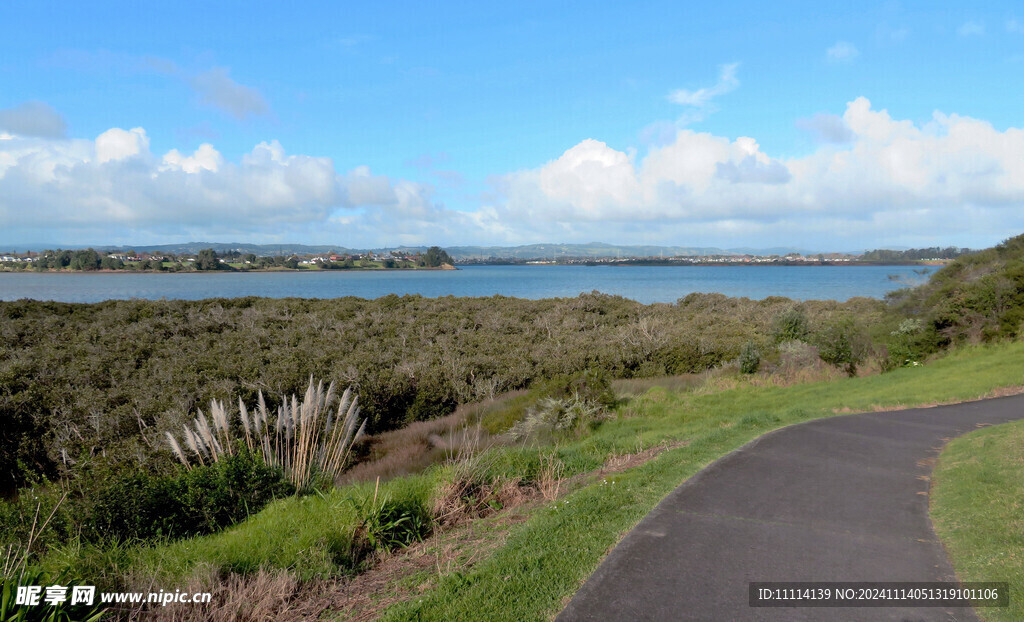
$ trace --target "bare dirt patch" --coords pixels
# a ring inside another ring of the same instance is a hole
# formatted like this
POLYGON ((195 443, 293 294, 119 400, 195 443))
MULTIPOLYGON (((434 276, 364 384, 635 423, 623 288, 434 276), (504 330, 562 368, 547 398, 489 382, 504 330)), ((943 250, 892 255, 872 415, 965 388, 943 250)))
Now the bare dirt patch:
POLYGON ((439 579, 453 572, 464 572, 489 556, 492 551, 503 546, 512 527, 528 519, 531 507, 521 506, 517 510, 459 526, 402 550, 381 556, 372 568, 350 579, 323 586, 319 594, 305 602, 299 603, 282 620, 302 620, 315 619, 324 615, 355 622, 363 622, 375 619, 389 606, 408 600, 434 586, 439 579))
POLYGON ((640 466, 652 460, 665 451, 675 449, 687 445, 689 441, 677 441, 670 443, 663 443, 635 453, 628 454, 614 455, 607 460, 597 474, 614 473, 623 471, 640 466))

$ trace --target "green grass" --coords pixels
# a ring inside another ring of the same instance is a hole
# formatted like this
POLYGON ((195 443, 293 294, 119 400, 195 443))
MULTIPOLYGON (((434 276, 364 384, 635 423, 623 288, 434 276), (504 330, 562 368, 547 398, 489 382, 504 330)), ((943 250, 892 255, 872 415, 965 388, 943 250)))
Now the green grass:
POLYGON ((361 519, 359 507, 368 507, 376 492, 379 501, 398 499, 417 502, 426 507, 435 483, 436 473, 401 478, 384 484, 377 491, 373 483, 357 484, 334 490, 327 494, 288 498, 274 503, 247 521, 212 536, 198 537, 158 546, 141 548, 136 551, 131 566, 144 574, 170 579, 183 579, 200 565, 211 565, 223 572, 249 573, 261 567, 291 569, 300 579, 325 578, 351 572, 359 560, 352 558, 353 534, 361 519))
MULTIPOLYGON (((999 387, 1024 384, 1024 342, 964 349, 925 366, 900 369, 884 375, 786 387, 757 387, 727 378, 710 381, 712 385, 690 390, 655 387, 619 406, 619 417, 604 423, 590 435, 562 440, 558 446, 502 447, 485 453, 472 469, 474 476, 486 480, 508 478, 535 479, 543 467, 542 456, 561 462, 563 477, 595 470, 611 457, 674 441, 687 443, 639 467, 586 486, 556 502, 536 509, 529 520, 511 529, 506 544, 468 570, 443 575, 431 590, 385 611, 385 620, 523 620, 546 619, 557 613, 618 540, 676 486, 714 460, 772 429, 849 409, 853 411, 972 399, 999 387), (715 384, 738 383, 738 387, 715 391, 715 384)), ((276 501, 249 520, 217 534, 149 547, 130 547, 120 552, 117 561, 126 574, 158 577, 168 586, 211 567, 220 573, 253 571, 260 567, 289 569, 302 579, 334 577, 351 572, 357 561, 351 558, 353 534, 361 519, 356 507, 374 495, 374 484, 346 485, 327 494, 276 501)), ((442 483, 458 475, 460 467, 447 465, 382 484, 378 494, 395 500, 412 501, 428 508, 442 483)), ((53 551, 43 562, 51 567, 88 568, 91 561, 78 550, 53 551)))
POLYGON ((628 407, 641 415, 605 423, 595 434, 558 451, 563 460, 580 464, 597 462, 603 454, 633 450, 669 439, 690 441, 685 447, 668 451, 649 463, 609 479, 611 483, 591 485, 542 510, 510 534, 507 544, 469 572, 446 576, 435 589, 414 600, 388 609, 383 620, 546 620, 558 612, 620 538, 676 486, 714 460, 773 428, 833 414, 836 409, 864 410, 976 398, 997 387, 1024 384, 1024 344, 1016 343, 1001 346, 966 349, 924 367, 900 369, 885 375, 783 388, 742 388, 704 395, 673 393, 655 387, 628 407))
POLYGON ((931 514, 937 533, 946 547, 959 578, 963 581, 1007 581, 1010 585, 1010 606, 1006 608, 978 608, 977 612, 985 620, 1024 620, 1024 421, 1017 421, 976 431, 953 440, 942 453, 934 473, 931 495, 931 514))

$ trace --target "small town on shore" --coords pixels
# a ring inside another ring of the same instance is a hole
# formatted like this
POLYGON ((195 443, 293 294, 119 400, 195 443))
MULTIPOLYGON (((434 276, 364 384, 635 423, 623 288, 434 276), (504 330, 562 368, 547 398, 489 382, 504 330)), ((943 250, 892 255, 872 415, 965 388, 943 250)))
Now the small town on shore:
POLYGON ((943 265, 972 250, 954 247, 899 250, 874 250, 861 253, 728 253, 643 256, 597 255, 506 256, 459 253, 433 246, 425 249, 403 248, 356 251, 288 252, 288 247, 252 252, 259 249, 202 249, 195 253, 183 252, 176 253, 128 250, 62 249, 0 254, 0 269, 7 271, 106 271, 123 270, 172 272, 221 270, 232 271, 270 270, 453 269, 458 265, 604 265, 621 266, 664 265, 670 266, 815 265, 943 265))

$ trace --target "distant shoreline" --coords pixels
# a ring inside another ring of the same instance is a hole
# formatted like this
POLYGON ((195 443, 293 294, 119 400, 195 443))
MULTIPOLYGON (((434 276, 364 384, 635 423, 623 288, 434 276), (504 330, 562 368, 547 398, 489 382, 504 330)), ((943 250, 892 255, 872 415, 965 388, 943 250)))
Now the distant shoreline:
POLYGON ((311 274, 324 273, 381 272, 445 271, 457 271, 459 267, 423 267, 401 268, 359 268, 327 269, 279 268, 261 269, 201 270, 163 270, 141 269, 104 269, 88 270, 50 269, 38 271, 33 269, 12 269, 0 267, 0 273, 23 274, 126 274, 131 275, 152 274, 156 275, 191 274, 241 274, 290 273, 307 273, 311 274))
MULTIPOLYGON (((942 268, 946 262, 903 262, 899 263, 863 262, 808 262, 788 261, 728 262, 636 261, 605 262, 587 262, 566 263, 548 262, 469 263, 462 266, 513 266, 539 268, 556 266, 567 267, 671 267, 675 268, 730 267, 758 268, 769 267, 881 267, 885 266, 898 267, 919 266, 923 268, 942 268)), ((32 269, 13 269, 0 267, 0 273, 21 274, 188 274, 247 274, 284 273, 314 274, 331 273, 375 272, 460 271, 460 266, 443 267, 381 268, 314 269, 274 267, 269 269, 195 270, 107 269, 87 270, 70 270, 66 269, 37 271, 32 269)))

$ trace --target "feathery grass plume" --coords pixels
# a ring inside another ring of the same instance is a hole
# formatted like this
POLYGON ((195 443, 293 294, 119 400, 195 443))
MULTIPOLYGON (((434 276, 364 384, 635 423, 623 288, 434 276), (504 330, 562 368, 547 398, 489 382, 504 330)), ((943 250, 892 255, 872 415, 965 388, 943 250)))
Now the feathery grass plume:
POLYGON ((211 414, 214 424, 214 431, 217 435, 219 444, 228 455, 233 455, 233 443, 231 438, 230 429, 228 422, 227 412, 223 402, 219 402, 215 400, 211 400, 210 408, 211 414))
POLYGON ((249 450, 253 451, 254 448, 251 433, 251 429, 248 410, 240 396, 239 398, 239 414, 244 430, 246 440, 246 444, 249 450))
POLYGON ((170 447, 177 458, 185 465, 186 469, 191 470, 191 465, 174 436, 168 431, 166 434, 170 447))
POLYGON ((192 452, 197 455, 201 465, 205 465, 205 462, 203 458, 203 450, 195 435, 186 425, 184 428, 184 437, 186 444, 192 452))
MULTIPOLYGON (((306 488, 319 476, 335 480, 349 462, 353 445, 365 433, 365 421, 360 420, 358 398, 347 388, 338 401, 336 412, 331 408, 337 396, 334 383, 315 382, 312 376, 301 401, 297 395, 282 399, 272 422, 261 390, 258 395, 257 405, 251 412, 240 398, 238 414, 247 447, 258 455, 266 465, 282 469, 290 481, 300 490, 306 488)), ((184 426, 184 443, 201 464, 218 461, 224 456, 234 454, 234 441, 231 431, 231 421, 223 402, 213 400, 210 405, 211 424, 201 409, 190 426, 184 426)), ((189 457, 174 437, 168 432, 168 442, 176 457, 190 469, 189 457)))

